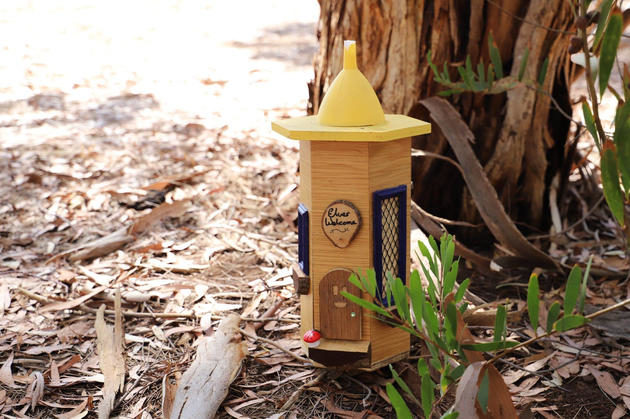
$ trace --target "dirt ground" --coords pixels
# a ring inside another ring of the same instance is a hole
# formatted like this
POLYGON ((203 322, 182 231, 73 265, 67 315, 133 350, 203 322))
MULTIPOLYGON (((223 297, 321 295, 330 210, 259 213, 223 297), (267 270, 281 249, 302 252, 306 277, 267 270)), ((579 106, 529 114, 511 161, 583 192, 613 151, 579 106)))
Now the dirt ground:
MULTIPOLYGON (((241 313, 243 329, 281 344, 283 351, 261 341, 246 339, 249 352, 220 412, 219 417, 393 417, 383 386, 392 379, 386 370, 370 374, 336 373, 304 390, 285 415, 276 413, 303 384, 318 377, 319 371, 300 361, 299 312, 288 267, 296 260, 297 145, 270 132, 270 120, 304 114, 313 56, 317 48, 316 27, 319 6, 315 0, 238 0, 211 2, 150 0, 97 2, 42 0, 0 4, 0 84, 0 413, 6 417, 95 417, 101 399, 104 376, 97 352, 96 311, 103 304, 111 311, 119 289, 124 314, 126 384, 115 404, 114 415, 131 418, 161 417, 167 382, 184 371, 195 356, 197 338, 231 312, 241 313), (254 331, 254 320, 273 308, 272 321, 254 331)), ((630 352, 624 346, 608 346, 593 331, 584 330, 533 349, 531 374, 505 363, 502 367, 519 408, 544 417, 608 417, 615 408, 630 407, 630 380, 626 380, 630 352), (621 391, 616 397, 600 389, 589 373, 598 364, 621 391), (594 391, 585 408, 573 410, 587 387, 594 391)), ((589 297, 602 306, 630 293, 627 283, 616 277, 598 279, 589 297)), ((603 237, 601 261, 622 271, 628 264, 603 237)), ((572 256, 586 256, 577 245, 572 256)), ((104 317, 112 324, 114 317, 109 310, 104 317)), ((401 363, 398 371, 412 367, 410 363, 401 363)))

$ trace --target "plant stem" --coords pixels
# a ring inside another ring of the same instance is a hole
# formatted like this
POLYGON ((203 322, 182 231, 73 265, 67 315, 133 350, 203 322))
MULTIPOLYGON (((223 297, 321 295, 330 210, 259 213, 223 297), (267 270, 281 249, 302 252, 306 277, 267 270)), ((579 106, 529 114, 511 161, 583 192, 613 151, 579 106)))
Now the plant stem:
MULTIPOLYGON (((607 138, 599 116, 599 108, 596 90, 595 89, 593 77, 591 71, 590 54, 586 30, 586 29, 578 29, 578 32, 582 39, 583 49, 585 60, 585 78, 592 105, 594 119, 598 133, 600 137, 600 144, 603 146, 607 138)), ((580 17, 586 17, 587 9, 586 1, 582 0, 580 3, 580 17)))

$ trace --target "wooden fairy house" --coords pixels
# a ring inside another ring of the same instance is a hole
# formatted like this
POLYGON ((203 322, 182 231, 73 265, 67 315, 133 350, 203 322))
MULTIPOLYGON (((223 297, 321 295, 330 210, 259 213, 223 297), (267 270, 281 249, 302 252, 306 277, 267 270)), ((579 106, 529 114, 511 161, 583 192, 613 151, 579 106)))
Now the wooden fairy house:
POLYGON ((283 120, 272 124, 273 130, 289 138, 300 141, 300 202, 298 210, 299 264, 294 269, 295 290, 301 295, 301 330, 309 356, 315 362, 328 366, 340 365, 373 369, 408 356, 410 339, 407 333, 384 323, 339 294, 343 290, 360 296, 360 290, 347 281, 351 273, 368 268, 375 268, 378 286, 382 293, 387 270, 406 281, 409 274, 409 206, 411 181, 411 137, 430 133, 430 124, 404 115, 385 115, 373 88, 357 67, 355 41, 345 41, 343 69, 331 85, 321 104, 318 115, 283 120))

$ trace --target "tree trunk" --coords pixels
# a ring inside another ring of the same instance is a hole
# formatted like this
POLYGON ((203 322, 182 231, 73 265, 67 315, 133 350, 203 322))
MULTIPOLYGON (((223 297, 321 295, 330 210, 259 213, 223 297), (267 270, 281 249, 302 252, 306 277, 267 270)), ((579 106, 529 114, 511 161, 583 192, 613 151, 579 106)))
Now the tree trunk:
MULTIPOLYGON (((428 51, 439 70, 447 63, 452 80, 459 80, 455 65, 462 64, 469 54, 475 69, 480 60, 489 64, 488 38, 491 33, 502 56, 504 75, 517 75, 526 50, 530 50, 524 77, 536 81, 545 58, 549 60, 543 90, 551 95, 538 93, 532 88, 520 86, 502 94, 486 95, 467 93, 451 96, 450 100, 476 135, 475 152, 506 210, 514 220, 540 228, 547 227, 546 193, 553 177, 563 169, 566 174, 566 154, 565 145, 570 123, 553 107, 552 97, 565 113, 571 114, 568 92, 569 80, 567 47, 573 18, 569 2, 562 0, 320 0, 321 10, 319 29, 320 52, 315 61, 315 77, 310 86, 309 112, 316 113, 325 91, 342 67, 344 39, 357 39, 358 65, 376 91, 386 113, 401 113, 426 119, 426 111, 417 103, 420 99, 434 95, 445 88, 436 83, 426 58, 428 51)), ((414 161, 414 200, 426 209, 441 216, 478 223, 480 219, 475 206, 456 169, 448 163, 434 159, 421 158, 414 161)), ((414 140, 414 147, 437 153, 453 155, 437 126, 432 134, 414 140)))

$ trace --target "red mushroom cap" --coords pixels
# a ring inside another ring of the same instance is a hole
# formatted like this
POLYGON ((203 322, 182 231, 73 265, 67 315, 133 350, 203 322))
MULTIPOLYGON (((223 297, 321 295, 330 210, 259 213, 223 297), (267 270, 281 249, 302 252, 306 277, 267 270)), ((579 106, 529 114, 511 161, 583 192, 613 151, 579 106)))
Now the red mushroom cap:
POLYGON ((303 339, 308 345, 310 347, 314 347, 318 346, 320 342, 321 334, 316 330, 309 330, 304 334, 303 339))

